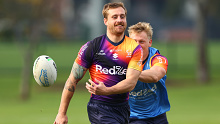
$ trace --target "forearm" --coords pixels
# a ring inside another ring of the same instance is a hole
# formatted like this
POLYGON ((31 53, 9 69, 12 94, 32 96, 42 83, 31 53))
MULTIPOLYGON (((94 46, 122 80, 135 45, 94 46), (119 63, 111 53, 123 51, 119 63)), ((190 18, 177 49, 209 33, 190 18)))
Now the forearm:
POLYGON ((85 74, 87 70, 88 69, 84 68, 76 63, 74 63, 69 77, 66 82, 63 90, 60 104, 59 113, 61 113, 66 114, 70 101, 75 91, 77 83, 79 82, 77 81, 80 81, 85 74))
POLYGON ((126 76, 126 79, 123 80, 117 83, 117 84, 110 87, 106 87, 104 83, 97 80, 96 79, 96 83, 95 83, 91 80, 89 79, 90 84, 86 82, 86 87, 91 94, 100 95, 104 95, 119 94, 126 93, 132 91, 135 87, 138 79, 141 72, 137 70, 132 69, 128 69, 126 76))
POLYGON ((74 93, 69 91, 68 90, 64 88, 63 91, 62 95, 59 109, 58 113, 63 114, 65 115, 67 111, 70 101, 74 93))
POLYGON ((139 77, 139 81, 147 83, 153 83, 157 81, 155 72, 154 72, 150 70, 145 70, 144 72, 143 70, 139 77))
POLYGON ((125 79, 121 81, 115 85, 111 87, 108 87, 108 93, 113 94, 119 94, 128 92, 132 91, 135 87, 138 80, 138 78, 141 72, 137 70, 131 69, 133 70, 129 69, 131 70, 127 72, 126 79, 125 79))
POLYGON ((158 66, 154 66, 150 69, 142 71, 140 75, 138 80, 145 83, 154 83, 158 82, 161 78, 165 76, 166 72, 167 71, 163 68, 158 66))
POLYGON ((69 80, 71 79, 68 79, 64 87, 62 94, 60 105, 59 109, 59 113, 64 114, 66 114, 70 101, 75 91, 76 85, 76 83, 73 83, 69 80))
POLYGON ((129 92, 133 90, 137 82, 137 80, 135 80, 131 81, 130 79, 126 79, 122 81, 111 87, 106 88, 108 89, 107 92, 109 94, 119 94, 129 92))

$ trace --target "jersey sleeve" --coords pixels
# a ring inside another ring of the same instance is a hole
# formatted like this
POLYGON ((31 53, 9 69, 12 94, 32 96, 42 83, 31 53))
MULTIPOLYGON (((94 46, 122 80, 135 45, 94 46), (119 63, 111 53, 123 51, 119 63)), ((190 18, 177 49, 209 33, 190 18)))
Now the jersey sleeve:
POLYGON ((83 45, 79 51, 76 59, 75 60, 76 63, 86 68, 89 68, 91 66, 92 62, 92 51, 93 53, 92 48, 92 44, 89 42, 87 42, 87 43, 83 45))
POLYGON ((142 71, 143 67, 142 65, 143 57, 143 51, 140 45, 138 45, 133 52, 133 54, 128 66, 128 68, 132 68, 139 71, 142 71))
POLYGON ((167 58, 163 56, 158 53, 156 53, 151 59, 151 63, 150 61, 151 67, 154 66, 158 66, 162 67, 167 71, 168 66, 168 62, 167 58))

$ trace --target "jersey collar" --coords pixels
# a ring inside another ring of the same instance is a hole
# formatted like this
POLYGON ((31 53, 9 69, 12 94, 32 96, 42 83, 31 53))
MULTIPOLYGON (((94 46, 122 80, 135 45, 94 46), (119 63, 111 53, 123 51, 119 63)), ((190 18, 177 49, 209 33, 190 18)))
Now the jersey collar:
POLYGON ((112 45, 116 46, 120 44, 124 41, 125 37, 125 34, 122 40, 117 43, 115 43, 108 38, 107 34, 105 34, 105 36, 108 42, 109 41, 112 45))

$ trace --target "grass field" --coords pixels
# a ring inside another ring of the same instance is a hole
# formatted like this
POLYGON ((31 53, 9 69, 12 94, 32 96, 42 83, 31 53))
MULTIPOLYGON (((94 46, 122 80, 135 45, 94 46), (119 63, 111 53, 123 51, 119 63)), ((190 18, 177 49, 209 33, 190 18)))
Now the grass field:
MULTIPOLYGON (((62 89, 65 81, 69 74, 73 62, 77 54, 79 47, 83 44, 63 43, 56 43, 52 45, 49 42, 47 46, 40 46, 36 52, 34 58, 40 55, 45 54, 51 56, 56 63, 58 71, 58 75, 56 83, 52 86, 48 88, 39 87, 32 77, 30 99, 27 101, 23 101, 19 99, 19 91, 21 79, 21 74, 23 63, 22 59, 25 46, 19 48, 16 44, 6 43, 0 43, 0 57, 1 55, 0 64, 0 124, 52 124, 56 116, 58 110, 62 89)), ((195 80, 197 54, 195 45, 191 44, 171 44, 173 45, 157 43, 153 45, 160 50, 161 54, 167 57, 169 62, 167 83, 168 93, 171 105, 171 109, 167 114, 170 124, 220 124, 220 85, 219 81, 220 67, 218 53, 220 53, 220 43, 210 43, 208 46, 208 50, 211 80, 207 85, 198 85, 195 80)), ((69 124, 89 124, 86 110, 86 106, 90 95, 85 89, 85 82, 88 78, 88 73, 78 85, 75 94, 71 102, 68 110, 69 124)))

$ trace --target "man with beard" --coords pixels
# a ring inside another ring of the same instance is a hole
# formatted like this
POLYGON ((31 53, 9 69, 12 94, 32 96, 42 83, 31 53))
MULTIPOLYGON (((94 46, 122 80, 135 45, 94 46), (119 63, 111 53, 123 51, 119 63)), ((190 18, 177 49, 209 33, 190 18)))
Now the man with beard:
POLYGON ((111 124, 127 124, 130 114, 130 109, 128 103, 128 97, 129 93, 135 86, 142 69, 142 62, 143 52, 141 46, 137 44, 134 40, 126 36, 125 36, 124 32, 127 26, 126 17, 127 12, 125 7, 123 3, 119 2, 120 3, 111 3, 105 4, 102 11, 104 18, 104 23, 107 28, 106 34, 96 38, 93 40, 88 42, 82 46, 74 63, 69 77, 66 82, 65 86, 63 90, 59 111, 55 120, 54 124, 63 124, 68 122, 66 113, 68 108, 69 103, 74 93, 77 84, 82 78, 89 68, 90 77, 89 82, 92 84, 86 83, 86 87, 91 94, 90 100, 87 106, 88 115, 89 119, 92 124, 111 124))

